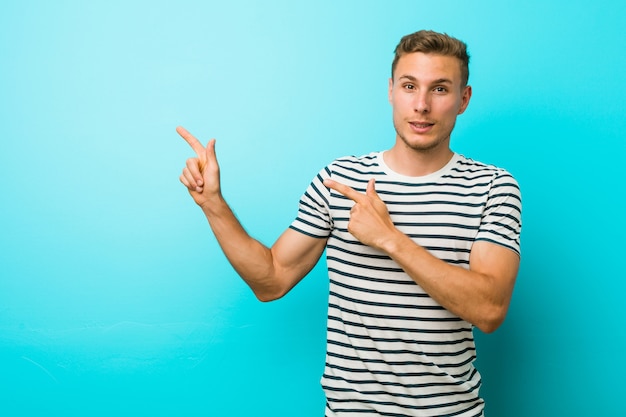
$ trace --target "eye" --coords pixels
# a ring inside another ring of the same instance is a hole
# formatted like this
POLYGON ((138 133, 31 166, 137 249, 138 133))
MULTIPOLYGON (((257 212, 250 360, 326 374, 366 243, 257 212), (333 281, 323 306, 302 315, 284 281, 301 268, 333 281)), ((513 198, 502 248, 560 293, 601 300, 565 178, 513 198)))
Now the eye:
POLYGON ((408 84, 404 84, 403 87, 408 90, 415 90, 415 86, 413 84, 407 83, 408 84))
POLYGON ((437 93, 446 93, 448 91, 446 87, 440 86, 438 86, 434 88, 434 91, 437 93))

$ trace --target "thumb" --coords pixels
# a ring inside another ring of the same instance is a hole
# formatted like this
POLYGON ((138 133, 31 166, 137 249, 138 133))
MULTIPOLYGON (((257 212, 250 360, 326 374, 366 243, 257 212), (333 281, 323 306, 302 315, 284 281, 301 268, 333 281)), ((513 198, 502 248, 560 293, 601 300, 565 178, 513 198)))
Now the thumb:
POLYGON ((205 149, 205 161, 206 165, 210 166, 214 166, 217 165, 217 159, 215 149, 215 145, 216 141, 215 139, 211 139, 208 143, 205 149))

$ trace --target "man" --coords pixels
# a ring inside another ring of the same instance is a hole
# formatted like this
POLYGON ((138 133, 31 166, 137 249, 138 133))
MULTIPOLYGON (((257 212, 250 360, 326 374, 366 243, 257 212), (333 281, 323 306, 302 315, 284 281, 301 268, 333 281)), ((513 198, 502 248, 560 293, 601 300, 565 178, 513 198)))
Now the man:
POLYGON ((247 235, 220 193, 219 170, 212 139, 206 147, 180 126, 177 132, 191 145, 198 157, 189 159, 180 179, 204 213, 226 257, 262 302, 281 298, 310 271, 326 248, 330 287, 328 314, 327 359, 322 383, 327 399, 326 416, 483 416, 484 403, 478 394, 481 379, 473 364, 476 354, 472 331, 474 326, 492 333, 504 320, 510 301, 519 264, 519 237, 521 226, 521 204, 518 184, 507 171, 466 158, 450 150, 450 137, 457 117, 467 109, 473 89, 467 84, 469 59, 464 42, 429 30, 404 36, 396 48, 389 88, 396 138, 392 149, 363 156, 340 158, 321 170, 302 197, 297 218, 270 249, 247 235))

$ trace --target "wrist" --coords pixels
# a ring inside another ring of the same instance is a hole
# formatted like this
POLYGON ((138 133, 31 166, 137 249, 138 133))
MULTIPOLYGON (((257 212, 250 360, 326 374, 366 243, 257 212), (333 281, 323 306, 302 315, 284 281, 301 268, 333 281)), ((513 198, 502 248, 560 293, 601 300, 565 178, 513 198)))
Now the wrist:
POLYGON ((198 203, 198 204, 207 217, 212 216, 210 217, 217 216, 225 211, 230 211, 229 207, 221 193, 217 193, 210 197, 205 198, 203 201, 198 203))
POLYGON ((381 250, 391 256, 396 253, 403 248, 407 247, 407 244, 411 242, 410 238, 397 229, 394 228, 394 230, 385 236, 381 238, 377 246, 381 250))

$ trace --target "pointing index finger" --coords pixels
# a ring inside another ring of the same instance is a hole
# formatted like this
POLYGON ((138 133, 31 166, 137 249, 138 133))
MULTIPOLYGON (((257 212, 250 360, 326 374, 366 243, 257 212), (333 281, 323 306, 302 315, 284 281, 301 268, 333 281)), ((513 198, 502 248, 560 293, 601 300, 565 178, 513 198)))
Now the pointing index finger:
POLYGON ((189 132, 184 128, 181 125, 176 128, 177 133, 188 143, 198 156, 203 156, 205 153, 205 149, 198 139, 197 139, 189 132))
POLYGON ((335 181, 330 179, 324 180, 324 185, 336 191, 357 203, 361 201, 364 198, 366 198, 364 194, 362 194, 350 187, 344 184, 335 181))

